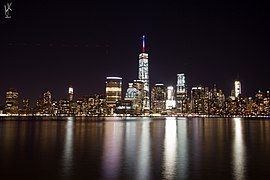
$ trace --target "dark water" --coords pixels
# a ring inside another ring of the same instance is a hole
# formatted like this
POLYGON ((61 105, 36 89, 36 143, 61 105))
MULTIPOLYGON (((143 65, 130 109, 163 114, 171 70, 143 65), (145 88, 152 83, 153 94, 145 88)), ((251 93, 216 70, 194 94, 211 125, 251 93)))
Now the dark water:
POLYGON ((111 119, 99 122, 88 119, 71 119, 64 121, 46 121, 42 120, 28 121, 0 121, 0 179, 12 178, 17 179, 162 179, 268 179, 270 175, 270 120, 231 118, 233 119, 171 118, 161 119, 139 118, 131 118, 124 121, 111 119))

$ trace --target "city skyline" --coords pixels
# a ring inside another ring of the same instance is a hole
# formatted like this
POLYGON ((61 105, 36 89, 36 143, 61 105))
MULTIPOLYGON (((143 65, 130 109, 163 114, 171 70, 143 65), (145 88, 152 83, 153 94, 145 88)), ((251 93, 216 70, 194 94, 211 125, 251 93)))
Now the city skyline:
POLYGON ((130 1, 114 0, 92 0, 88 1, 62 0, 21 1, 11 0, 2 0, 0 4, 0 133, 0 179, 178 179, 265 179, 269 176, 270 154, 270 81, 269 74, 270 60, 270 11, 266 1, 212 1, 196 0, 164 1, 142 0, 130 1))
POLYGON ((269 80, 266 76, 268 72, 270 54, 267 49, 269 45, 269 27, 268 23, 269 15, 266 8, 257 2, 234 3, 232 7, 229 3, 217 2, 207 2, 199 4, 190 2, 159 2, 143 1, 143 6, 138 2, 132 4, 121 2, 108 3, 96 2, 80 2, 80 8, 75 8, 75 2, 47 1, 41 4, 30 0, 26 7, 24 2, 14 2, 12 6, 11 19, 0 17, 2 22, 0 47, 2 67, 6 67, 0 73, 0 99, 4 99, 4 93, 9 87, 13 87, 24 93, 24 97, 37 98, 45 88, 53 92, 56 98, 61 98, 65 87, 71 84, 76 88, 79 94, 92 94, 100 92, 104 89, 103 81, 108 76, 117 76, 124 77, 123 84, 127 89, 127 84, 137 76, 137 58, 141 48, 140 38, 144 33, 149 39, 147 46, 149 51, 151 84, 162 82, 173 86, 175 82, 175 74, 183 72, 187 75, 189 85, 195 86, 201 84, 207 86, 217 84, 228 95, 233 86, 231 82, 239 75, 243 88, 243 93, 252 96, 258 89, 266 91, 269 86, 269 80))
MULTIPOLYGON (((155 82, 149 81, 148 59, 148 55, 149 51, 146 47, 146 36, 142 35, 141 47, 138 49, 140 49, 139 54, 139 62, 137 66, 138 70, 138 75, 139 73, 138 79, 147 82, 146 86, 148 86, 149 87, 144 90, 148 91, 149 96, 152 89, 149 90, 149 88, 153 88, 155 84, 157 84, 161 83, 168 87, 171 86, 177 89, 178 89, 179 83, 180 83, 179 78, 182 79, 178 76, 184 76, 184 78, 181 83, 184 84, 185 87, 181 87, 183 92, 183 88, 185 88, 186 93, 189 94, 193 87, 200 86, 207 87, 211 87, 221 83, 208 84, 210 83, 203 83, 193 84, 186 83, 186 78, 189 80, 189 77, 186 77, 186 72, 180 72, 182 71, 177 72, 177 77, 174 82, 172 80, 168 81, 174 83, 168 83, 160 81, 162 80, 158 80, 155 82), (143 61, 147 61, 147 65, 141 65, 143 61), (149 82, 153 82, 151 83, 149 85, 149 82), (183 74, 178 74, 181 73, 183 74), (207 84, 209 85, 204 85, 207 84)), ((230 91, 229 93, 227 92, 226 96, 232 95, 231 94, 233 90, 236 94, 236 98, 242 91, 241 90, 237 90, 241 92, 236 92, 236 85, 235 83, 239 84, 240 82, 239 74, 238 73, 237 78, 234 78, 234 83, 235 84, 231 83, 232 87, 230 87, 230 91)), ((75 97, 80 97, 89 96, 97 94, 100 95, 106 95, 106 91, 103 87, 102 91, 93 93, 83 94, 75 94, 75 97)), ((126 77, 126 76, 121 76, 121 82, 123 82, 122 88, 124 91, 129 88, 128 87, 129 82, 132 82, 132 80, 128 82, 127 78, 126 77)), ((23 96, 22 100, 23 99, 30 99, 31 101, 36 100, 36 99, 41 97, 45 90, 43 89, 41 94, 39 94, 36 98, 23 96)), ((72 99, 73 97, 73 90, 72 83, 69 83, 68 95, 72 90, 72 99)), ((53 99, 58 99, 65 98, 64 94, 66 94, 66 92, 62 92, 62 95, 58 96, 53 99)), ((258 91, 261 91, 261 88, 259 88, 249 96, 251 96, 255 95, 258 91)), ((51 87, 46 90, 49 91, 53 93, 54 92, 53 89, 55 89, 51 87)), ((21 88, 8 87, 10 88, 5 89, 5 91, 9 89, 15 89, 17 90, 21 88)), ((120 72, 124 69, 119 68, 119 72, 115 73, 118 74, 123 74, 120 72)), ((262 90, 266 92, 270 88, 266 88, 262 90)), ((177 97, 177 92, 175 92, 175 97, 177 97)), ((4 98, 3 97, 0 101, 1 103, 2 102, 4 98)), ((245 93, 247 97, 249 93, 245 93)), ((243 92, 247 92, 248 91, 243 90, 243 92)), ((127 76, 127 77, 131 75, 127 74, 127 76)), ((77 90, 79 93, 79 87, 77 90)), ((122 98, 124 98, 124 95, 122 95, 122 98)), ((242 83, 242 79, 241 82, 240 87, 242 83)), ((151 67, 151 63, 150 62, 150 67, 151 67)), ((107 76, 105 79, 108 78, 107 76)), ((155 61, 152 62, 155 63, 155 61)), ((221 87, 223 86, 218 86, 221 87)), ((150 99, 149 97, 147 98, 150 99)))

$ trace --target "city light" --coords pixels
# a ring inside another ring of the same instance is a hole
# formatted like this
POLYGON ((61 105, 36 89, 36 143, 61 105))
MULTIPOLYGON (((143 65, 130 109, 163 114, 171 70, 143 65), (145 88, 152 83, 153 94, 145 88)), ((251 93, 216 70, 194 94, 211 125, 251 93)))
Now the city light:
POLYGON ((254 97, 245 97, 242 92, 241 80, 235 80, 231 87, 232 91, 231 95, 226 97, 223 91, 216 86, 215 84, 211 87, 204 86, 200 85, 191 87, 186 78, 186 73, 177 73, 175 85, 166 87, 166 84, 160 81, 150 88, 149 65, 149 55, 145 50, 146 36, 142 35, 142 52, 139 53, 138 66, 138 77, 133 81, 128 83, 128 87, 126 91, 123 90, 122 81, 123 77, 110 76, 106 77, 105 87, 103 92, 93 95, 80 97, 79 95, 74 96, 74 90, 72 86, 67 87, 68 92, 65 98, 57 100, 54 97, 52 92, 48 91, 44 91, 43 95, 33 103, 30 99, 20 99, 20 93, 14 89, 8 89, 6 92, 5 104, 0 110, 0 116, 181 116, 224 117, 270 117, 270 95, 269 91, 258 91, 254 97))

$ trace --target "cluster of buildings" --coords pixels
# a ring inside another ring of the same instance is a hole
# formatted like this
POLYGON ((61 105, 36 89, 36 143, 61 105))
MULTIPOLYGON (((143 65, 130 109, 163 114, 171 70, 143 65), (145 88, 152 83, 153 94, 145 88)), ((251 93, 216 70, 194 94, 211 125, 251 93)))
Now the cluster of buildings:
POLYGON ((182 116, 215 116, 219 117, 234 116, 270 116, 270 95, 269 91, 265 92, 258 91, 255 97, 244 97, 241 93, 241 82, 236 79, 231 95, 226 97, 220 89, 215 85, 211 88, 202 86, 198 86, 187 89, 186 77, 184 73, 177 74, 176 79, 176 86, 166 86, 161 83, 155 84, 150 91, 148 60, 148 54, 145 49, 145 36, 142 37, 142 51, 139 55, 139 63, 138 78, 129 83, 126 92, 123 91, 122 81, 121 77, 106 77, 105 95, 96 95, 80 98, 74 98, 74 91, 71 85, 68 89, 66 98, 57 101, 52 98, 52 94, 48 91, 44 93, 42 98, 38 99, 34 107, 31 107, 28 99, 19 100, 19 93, 14 89, 9 89, 6 93, 6 98, 5 105, 0 110, 1 115, 8 115, 58 116, 113 116, 117 115, 144 116, 159 116, 163 115, 182 116))

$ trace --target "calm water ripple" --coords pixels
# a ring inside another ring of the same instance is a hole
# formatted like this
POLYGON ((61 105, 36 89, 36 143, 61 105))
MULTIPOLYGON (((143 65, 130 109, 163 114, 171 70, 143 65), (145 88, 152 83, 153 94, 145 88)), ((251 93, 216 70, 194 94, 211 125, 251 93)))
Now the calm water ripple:
POLYGON ((270 121, 261 119, 221 118, 174 118, 129 118, 125 119, 111 118, 101 121, 89 118, 67 118, 62 121, 45 119, 27 120, 0 120, 0 178, 57 179, 152 179, 233 179, 237 180, 244 179, 266 179, 270 174, 270 121))

